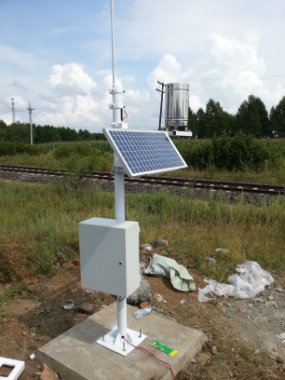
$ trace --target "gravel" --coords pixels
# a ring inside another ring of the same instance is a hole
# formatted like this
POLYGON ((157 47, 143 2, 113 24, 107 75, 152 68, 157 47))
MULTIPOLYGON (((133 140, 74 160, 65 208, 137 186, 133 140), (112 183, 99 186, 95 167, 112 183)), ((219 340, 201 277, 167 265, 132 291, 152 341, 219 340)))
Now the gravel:
MULTIPOLYGON (((260 205, 265 203, 269 203, 276 197, 261 194, 243 193, 243 194, 226 191, 216 191, 204 189, 198 189, 184 188, 172 186, 153 185, 137 183, 138 184, 125 183, 125 191, 128 193, 148 193, 164 191, 188 198, 208 200, 211 198, 224 200, 232 204, 238 202, 243 195, 245 203, 260 205)), ((4 180, 33 183, 41 183, 43 184, 52 183, 56 184, 61 182, 68 185, 68 179, 63 177, 41 174, 36 174, 17 172, 0 171, 0 178, 4 180)), ((83 183, 87 186, 95 186, 100 187, 103 191, 114 191, 114 185, 113 181, 105 180, 93 180, 87 179, 83 183)))

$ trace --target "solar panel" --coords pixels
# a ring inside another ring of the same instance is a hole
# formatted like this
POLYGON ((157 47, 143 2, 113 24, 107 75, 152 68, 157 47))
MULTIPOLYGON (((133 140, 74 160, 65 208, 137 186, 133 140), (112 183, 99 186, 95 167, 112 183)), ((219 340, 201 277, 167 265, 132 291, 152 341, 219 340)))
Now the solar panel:
POLYGON ((187 165, 174 145, 166 132, 150 131, 118 130, 110 129, 104 129, 104 133, 112 147, 114 151, 118 154, 122 161, 129 177, 134 177, 149 174, 161 173, 166 171, 175 170, 188 167, 187 165))

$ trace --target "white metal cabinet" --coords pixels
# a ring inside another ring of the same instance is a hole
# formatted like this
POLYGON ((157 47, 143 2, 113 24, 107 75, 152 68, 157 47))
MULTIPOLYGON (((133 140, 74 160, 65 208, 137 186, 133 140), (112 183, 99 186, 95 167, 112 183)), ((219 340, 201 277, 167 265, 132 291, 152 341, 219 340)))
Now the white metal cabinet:
POLYGON ((114 219, 93 218, 79 223, 79 242, 80 250, 81 284, 82 287, 107 293, 123 297, 127 297, 137 289, 140 284, 139 261, 139 226, 138 222, 114 220, 114 219))

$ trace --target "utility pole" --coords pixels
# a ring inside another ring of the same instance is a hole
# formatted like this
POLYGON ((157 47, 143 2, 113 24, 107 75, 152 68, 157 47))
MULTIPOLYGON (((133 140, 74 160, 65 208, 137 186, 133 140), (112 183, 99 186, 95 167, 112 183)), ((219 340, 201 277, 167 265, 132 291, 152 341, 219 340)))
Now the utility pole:
POLYGON ((15 107, 14 98, 11 98, 12 102, 12 118, 14 124, 16 121, 15 111, 15 107))
POLYGON ((160 111, 159 122, 159 126, 158 130, 161 130, 161 120, 162 112, 163 96, 164 92, 165 94, 164 87, 165 86, 164 82, 161 82, 157 81, 157 83, 159 83, 162 87, 161 91, 160 89, 155 89, 159 92, 161 92, 161 98, 160 111))
POLYGON ((29 107, 26 109, 29 111, 30 119, 30 144, 33 145, 33 136, 32 121, 32 111, 36 109, 34 109, 32 108, 30 102, 29 103, 29 107))

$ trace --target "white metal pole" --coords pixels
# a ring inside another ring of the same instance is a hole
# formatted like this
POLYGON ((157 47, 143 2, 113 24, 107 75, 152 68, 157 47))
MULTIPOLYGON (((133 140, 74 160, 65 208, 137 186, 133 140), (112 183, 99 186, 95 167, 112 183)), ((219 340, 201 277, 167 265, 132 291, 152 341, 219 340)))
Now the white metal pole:
POLYGON ((33 136, 32 121, 32 111, 36 109, 34 109, 32 108, 30 103, 29 102, 29 107, 26 109, 29 111, 30 121, 30 144, 33 145, 33 136))
POLYGON ((113 84, 115 84, 115 63, 114 46, 114 15, 113 4, 113 0, 111 0, 111 19, 112 37, 112 66, 113 80, 113 84))
POLYGON ((32 121, 32 112, 31 108, 29 112, 30 114, 30 144, 33 145, 33 136, 32 121))
MULTIPOLYGON (((122 105, 122 89, 121 85, 114 83, 116 82, 115 71, 115 65, 114 42, 114 19, 113 0, 111 0, 111 15, 112 37, 112 77, 113 81, 112 92, 112 97, 114 106, 113 111, 113 123, 121 122, 121 109, 117 107, 118 103, 122 105)), ((124 173, 118 173, 117 169, 114 176, 115 198, 115 219, 123 221, 125 220, 125 210, 124 187, 124 173)), ((115 340, 118 342, 122 336, 126 336, 127 330, 127 302, 126 298, 121 297, 117 296, 117 314, 118 334, 118 338, 120 338, 115 340)), ((114 152, 114 162, 115 168, 120 166, 119 158, 114 152)))

